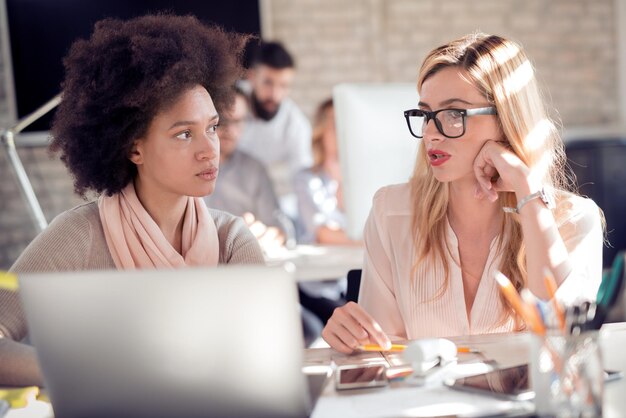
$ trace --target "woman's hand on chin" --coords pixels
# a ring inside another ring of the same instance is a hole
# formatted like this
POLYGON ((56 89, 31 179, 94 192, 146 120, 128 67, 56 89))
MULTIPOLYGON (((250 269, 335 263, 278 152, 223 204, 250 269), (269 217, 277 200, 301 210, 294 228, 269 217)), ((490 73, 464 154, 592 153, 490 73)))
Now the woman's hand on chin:
POLYGON ((524 188, 528 188, 530 170, 522 160, 507 146, 502 141, 488 140, 481 149, 475 159, 473 167, 477 182, 477 187, 475 194, 477 198, 487 198, 494 203, 498 198, 498 192, 515 192, 520 189, 524 188))

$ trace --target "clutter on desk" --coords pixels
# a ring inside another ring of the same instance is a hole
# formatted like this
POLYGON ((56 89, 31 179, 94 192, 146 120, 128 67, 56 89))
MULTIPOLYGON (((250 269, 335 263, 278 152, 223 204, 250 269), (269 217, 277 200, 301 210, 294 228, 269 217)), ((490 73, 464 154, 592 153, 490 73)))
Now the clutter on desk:
POLYGON ((535 407, 537 415, 564 416, 601 416, 602 410, 604 375, 599 339, 599 332, 608 312, 616 302, 623 281, 624 255, 620 254, 616 259, 612 270, 604 275, 595 301, 582 301, 577 304, 566 307, 562 306, 556 298, 556 281, 549 270, 544 270, 544 283, 551 300, 547 302, 539 300, 527 289, 523 289, 518 293, 508 278, 498 271, 496 274, 496 280, 504 296, 515 311, 525 322, 530 333, 530 370, 533 389, 535 393, 535 407))
POLYGON ((35 386, 30 387, 10 388, 4 389, 0 389, 0 400, 5 401, 9 404, 11 408, 22 408, 27 406, 36 400, 40 392, 39 388, 35 386))
POLYGON ((389 366, 386 375, 391 382, 404 380, 410 378, 407 383, 415 385, 422 385, 429 381, 433 381, 436 376, 450 364, 455 364, 458 354, 480 354, 479 350, 466 346, 456 346, 452 341, 441 338, 432 338, 413 341, 406 344, 392 344, 389 349, 373 344, 360 345, 359 350, 363 352, 380 352, 385 358, 389 366))

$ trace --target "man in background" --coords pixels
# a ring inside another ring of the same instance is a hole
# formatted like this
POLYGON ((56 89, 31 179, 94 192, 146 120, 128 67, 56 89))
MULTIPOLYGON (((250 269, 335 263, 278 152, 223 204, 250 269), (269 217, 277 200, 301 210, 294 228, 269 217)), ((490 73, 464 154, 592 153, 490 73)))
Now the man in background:
POLYGON ((248 110, 247 98, 243 92, 237 89, 234 102, 231 108, 222 112, 217 130, 220 143, 220 163, 219 176, 214 192, 210 195, 205 197, 205 201, 209 207, 225 211, 244 218, 263 246, 269 240, 277 241, 279 245, 284 242, 285 234, 290 235, 289 225, 285 226, 282 213, 270 179, 264 165, 256 159, 238 148, 240 137, 245 125, 245 121, 248 110))
POLYGON ((246 120, 246 124, 241 137, 240 148, 262 162, 267 168, 282 209, 293 219, 297 219, 297 202, 292 183, 296 173, 303 168, 310 167, 312 163, 311 146, 311 125, 307 118, 295 103, 288 97, 295 72, 294 60, 285 48, 278 42, 261 43, 252 60, 248 77, 250 92, 251 111, 246 120))
MULTIPOLYGON (((236 89, 235 100, 231 108, 222 111, 217 131, 220 143, 220 163, 218 179, 213 193, 204 198, 209 207, 229 212, 239 216, 243 216, 251 231, 259 241, 266 257, 280 251, 284 243, 288 246, 295 245, 295 236, 292 223, 280 209, 271 181, 263 164, 238 147, 241 135, 246 123, 246 117, 248 113, 248 100, 243 91, 236 89)), ((315 315, 305 308, 301 308, 301 315, 305 345, 308 346, 320 334, 323 325, 315 315)))

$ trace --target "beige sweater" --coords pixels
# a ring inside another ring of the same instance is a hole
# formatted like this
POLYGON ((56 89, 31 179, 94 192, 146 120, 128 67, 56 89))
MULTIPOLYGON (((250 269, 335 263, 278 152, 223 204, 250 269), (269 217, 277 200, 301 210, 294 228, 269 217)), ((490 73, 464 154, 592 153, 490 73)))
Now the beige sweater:
MULTIPOLYGON (((61 214, 53 220, 49 227, 35 238, 16 261, 10 270, 16 273, 27 272, 98 270, 116 269, 106 243, 96 202, 90 202, 76 207, 61 214)), ((225 212, 209 209, 217 228, 219 243, 219 264, 264 264, 263 255, 258 243, 241 218, 236 217, 225 212)), ((18 341, 24 338, 27 332, 26 324, 18 293, 0 289, 0 337, 6 337, 18 341)))

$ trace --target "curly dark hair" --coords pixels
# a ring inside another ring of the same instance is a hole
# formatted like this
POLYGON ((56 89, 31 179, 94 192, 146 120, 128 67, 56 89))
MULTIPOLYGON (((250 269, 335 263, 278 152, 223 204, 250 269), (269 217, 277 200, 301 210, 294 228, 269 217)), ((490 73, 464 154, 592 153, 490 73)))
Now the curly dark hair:
POLYGON ((53 122, 51 150, 60 152, 62 160, 73 175, 75 191, 82 196, 89 190, 110 195, 119 192, 137 175, 136 166, 128 159, 135 139, 142 137, 157 112, 170 104, 189 88, 200 84, 208 91, 218 111, 231 105, 234 98, 233 85, 242 74, 241 58, 244 46, 250 36, 227 32, 216 26, 205 26, 196 17, 160 14, 140 17, 130 20, 105 19, 96 23, 90 39, 75 41, 64 60, 65 78, 62 84, 62 100, 53 122))

